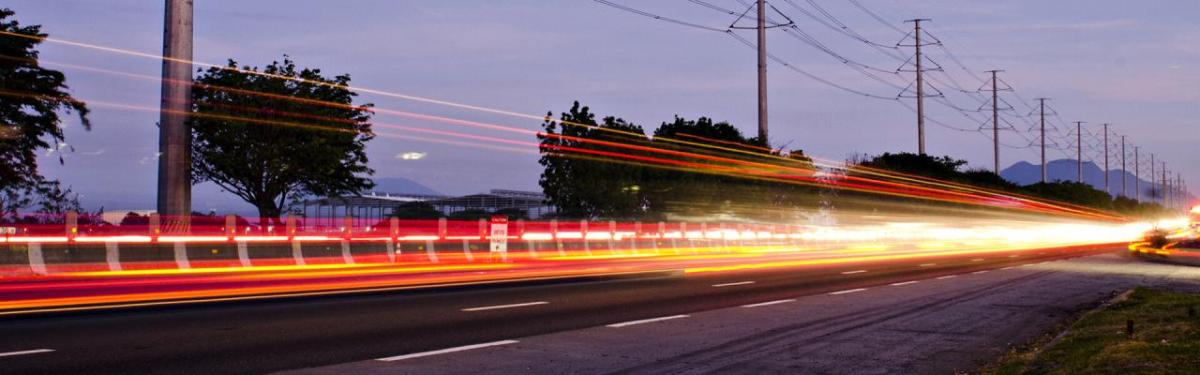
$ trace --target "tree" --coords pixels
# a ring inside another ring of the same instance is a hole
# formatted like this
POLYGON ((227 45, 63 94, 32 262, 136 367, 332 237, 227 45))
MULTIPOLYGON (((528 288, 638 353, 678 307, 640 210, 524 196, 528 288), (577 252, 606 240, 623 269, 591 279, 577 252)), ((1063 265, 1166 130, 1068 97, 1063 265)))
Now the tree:
MULTIPOLYGON (((39 25, 23 26, 11 18, 16 13, 8 9, 0 9, 0 31, 28 36, 0 35, 0 221, 16 217, 17 210, 31 206, 38 206, 41 211, 48 213, 59 213, 79 207, 69 190, 63 189, 57 181, 48 180, 40 174, 37 161, 38 151, 45 149, 61 149, 65 144, 60 113, 76 112, 84 128, 90 130, 89 111, 85 104, 73 98, 68 92, 64 73, 39 66, 39 54, 36 48, 46 36, 39 25)), ((60 155, 59 162, 64 162, 60 155)))
POLYGON ((641 127, 614 117, 606 117, 598 124, 589 108, 575 101, 569 112, 561 113, 561 121, 553 121, 553 114, 549 112, 543 125, 544 132, 538 134, 541 156, 539 163, 545 167, 539 181, 549 202, 557 207, 561 217, 588 218, 622 218, 639 217, 645 213, 647 208, 646 197, 640 185, 647 170, 622 156, 632 154, 631 150, 611 145, 615 144, 647 144, 649 141, 641 127))
POLYGON ((437 219, 443 217, 442 212, 428 202, 420 201, 401 203, 396 207, 391 216, 396 218, 409 220, 432 219, 437 219))
POLYGON ((466 209, 464 210, 458 211, 451 213, 448 217, 449 220, 456 220, 475 221, 481 219, 489 219, 493 214, 483 209, 466 209))
POLYGON ((527 211, 517 208, 502 208, 496 210, 491 214, 496 215, 501 215, 505 216, 510 220, 526 220, 530 218, 527 211))
POLYGON ((256 75, 257 67, 238 67, 237 61, 230 60, 225 68, 212 68, 201 72, 193 88, 194 104, 191 118, 193 183, 210 182, 256 206, 260 216, 278 224, 280 215, 287 206, 306 197, 355 194, 374 186, 367 177, 374 172, 367 165, 365 143, 374 138, 369 121, 371 104, 354 105, 352 100, 358 95, 349 89, 350 76, 342 74, 328 79, 317 69, 299 69, 286 55, 282 62, 273 62, 256 75))

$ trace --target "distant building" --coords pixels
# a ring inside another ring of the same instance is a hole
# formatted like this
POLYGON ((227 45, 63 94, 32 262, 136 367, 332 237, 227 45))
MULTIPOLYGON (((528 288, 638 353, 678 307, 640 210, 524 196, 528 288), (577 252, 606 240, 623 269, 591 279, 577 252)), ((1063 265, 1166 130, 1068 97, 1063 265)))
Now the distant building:
POLYGON ((492 189, 488 193, 468 195, 459 197, 437 195, 395 194, 375 192, 358 196, 344 196, 323 198, 304 201, 293 213, 308 218, 330 219, 330 225, 337 225, 334 219, 352 216, 358 224, 377 222, 391 216, 400 205, 411 202, 427 202, 445 215, 468 210, 481 210, 489 212, 505 209, 514 209, 524 211, 529 218, 535 219, 556 212, 556 208, 546 203, 546 198, 542 193, 497 189, 492 189))

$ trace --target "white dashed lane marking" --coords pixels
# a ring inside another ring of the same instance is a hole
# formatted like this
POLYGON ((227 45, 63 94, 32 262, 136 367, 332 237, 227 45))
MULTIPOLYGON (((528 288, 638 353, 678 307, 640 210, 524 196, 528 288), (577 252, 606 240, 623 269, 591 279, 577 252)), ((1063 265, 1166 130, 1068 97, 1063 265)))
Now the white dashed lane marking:
POLYGON ((855 289, 845 290, 828 293, 831 295, 839 295, 860 292, 867 290, 866 288, 857 288, 855 289))
POLYGON ((689 317, 689 315, 681 314, 682 315, 677 315, 654 318, 638 320, 630 321, 620 323, 610 324, 606 327, 614 328, 618 328, 635 325, 642 324, 657 322, 661 321, 685 318, 689 317))
POLYGON ((736 282, 717 284, 713 284, 712 287, 722 287, 737 286, 744 285, 753 284, 756 282, 754 281, 743 281, 741 282, 736 282))
POLYGON ((547 304, 550 302, 542 301, 535 302, 531 302, 511 304, 478 307, 466 308, 462 309, 462 311, 467 312, 483 311, 490 310, 503 309, 523 307, 541 305, 547 304))
POLYGON ((376 359, 380 361, 388 362, 430 356, 450 353, 478 349, 483 348, 511 344, 519 342, 515 340, 504 340, 502 341, 498 341, 486 343, 470 345, 431 351, 408 354, 376 359))
POLYGON ((18 356, 25 355, 45 353, 54 352, 54 349, 35 349, 29 350, 16 351, 0 353, 0 357, 18 356))
POLYGON ((743 305, 741 307, 749 308, 756 307, 767 306, 785 303, 792 302, 796 299, 784 299, 782 300, 778 300, 758 303, 743 305))

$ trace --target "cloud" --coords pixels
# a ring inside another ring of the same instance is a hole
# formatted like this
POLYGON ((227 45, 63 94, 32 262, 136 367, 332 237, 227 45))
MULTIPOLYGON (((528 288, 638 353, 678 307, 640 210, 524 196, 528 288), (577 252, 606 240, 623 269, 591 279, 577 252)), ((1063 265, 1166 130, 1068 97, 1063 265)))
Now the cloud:
POLYGON ((161 155, 163 153, 159 152, 155 152, 152 156, 146 156, 139 159, 138 164, 143 165, 147 165, 153 162, 156 162, 161 155))

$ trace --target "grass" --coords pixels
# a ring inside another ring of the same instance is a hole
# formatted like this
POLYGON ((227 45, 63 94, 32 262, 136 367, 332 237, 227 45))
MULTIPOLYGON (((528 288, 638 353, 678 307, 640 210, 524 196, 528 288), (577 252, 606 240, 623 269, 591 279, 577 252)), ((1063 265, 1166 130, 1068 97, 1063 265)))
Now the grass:
POLYGON ((1126 300, 1115 303, 1107 308, 1085 316, 1070 326, 1064 335, 1023 350, 1015 350, 996 364, 986 368, 981 372, 990 374, 1200 374, 1200 295, 1179 293, 1138 287, 1126 300), (1134 321, 1134 335, 1127 335, 1126 326, 1128 320, 1134 321), (1194 309, 1196 316, 1189 316, 1189 309, 1194 309))

